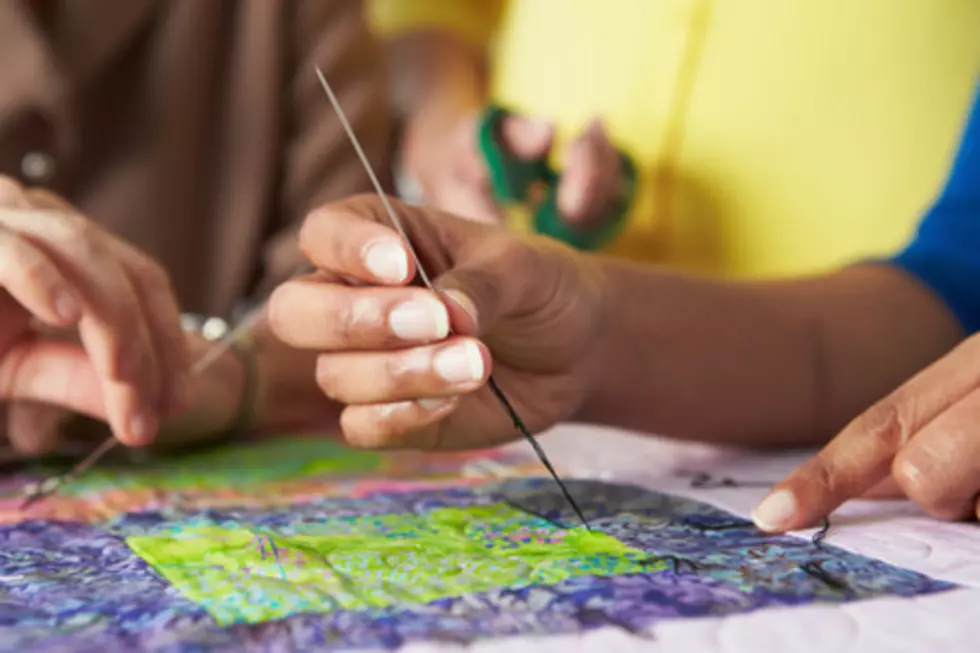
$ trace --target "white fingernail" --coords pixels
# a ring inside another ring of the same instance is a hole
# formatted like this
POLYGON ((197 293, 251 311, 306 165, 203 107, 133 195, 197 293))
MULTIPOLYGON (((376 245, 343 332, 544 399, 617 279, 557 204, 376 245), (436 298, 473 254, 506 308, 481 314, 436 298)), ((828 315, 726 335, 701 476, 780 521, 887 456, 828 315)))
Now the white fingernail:
POLYGON ((379 405, 375 409, 378 417, 382 419, 387 419, 396 413, 406 409, 412 407, 412 402, 408 401, 403 401, 401 402, 397 402, 379 405))
POLYGON ((389 325, 393 333, 402 340, 419 341, 441 340, 448 336, 449 328, 449 320, 448 313, 444 304, 434 299, 417 299, 396 306, 389 314, 389 325))
POLYGON ((367 245, 363 257, 364 263, 368 270, 380 280, 391 283, 400 283, 406 280, 408 273, 408 260, 404 249, 399 242, 389 238, 385 238, 367 245))
POLYGON ((433 363, 436 373, 449 383, 456 384, 469 383, 481 380, 484 372, 484 364, 482 355, 477 345, 471 341, 463 341, 444 349, 435 355, 433 363))
POLYGON ((787 490, 779 490, 766 497, 756 508, 752 514, 752 519, 761 530, 768 531, 782 531, 796 513, 797 503, 793 494, 787 490))
POLYGON ((455 399, 452 397, 445 397, 443 398, 424 398, 416 401, 419 407, 428 412, 436 412, 452 404, 455 399))

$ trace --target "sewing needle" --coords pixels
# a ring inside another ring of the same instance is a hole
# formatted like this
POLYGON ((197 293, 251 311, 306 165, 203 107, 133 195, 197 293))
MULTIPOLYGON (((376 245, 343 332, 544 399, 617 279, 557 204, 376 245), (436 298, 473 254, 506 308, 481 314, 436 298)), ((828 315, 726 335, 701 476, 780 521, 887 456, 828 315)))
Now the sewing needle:
MULTIPOLYGON (((426 287, 433 292, 441 294, 433 285, 402 223, 382 187, 340 103, 319 67, 315 66, 316 72, 320 83, 374 187, 392 224, 402 237, 415 261, 419 275, 426 287)), ((537 440, 522 421, 515 409, 491 376, 488 380, 488 386, 505 410, 512 421, 515 428, 531 446, 539 460, 549 473, 559 488, 565 499, 587 530, 591 529, 582 511, 553 466, 545 452, 537 440)))

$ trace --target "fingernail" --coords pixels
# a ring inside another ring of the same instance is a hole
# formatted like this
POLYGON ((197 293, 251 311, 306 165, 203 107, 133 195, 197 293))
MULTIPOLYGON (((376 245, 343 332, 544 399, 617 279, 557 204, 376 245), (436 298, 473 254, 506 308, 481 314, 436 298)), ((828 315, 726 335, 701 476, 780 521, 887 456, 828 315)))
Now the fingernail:
POLYGON ((67 323, 74 322, 80 319, 81 313, 80 304, 70 292, 66 291, 60 291, 55 295, 54 302, 55 310, 60 319, 67 323))
POLYGON ((752 514, 752 519, 761 530, 768 531, 783 531, 795 514, 797 505, 794 495, 787 490, 779 490, 766 497, 756 508, 752 514))
POLYGON ((446 348, 435 355, 433 363, 436 373, 449 383, 458 384, 474 382, 482 379, 484 368, 483 357, 477 345, 470 341, 464 341, 446 348))
POLYGON ((419 407, 428 412, 436 412, 451 405, 455 401, 455 397, 444 397, 442 398, 424 398, 416 401, 419 407))
POLYGON ((387 419, 396 413, 411 407, 413 402, 407 401, 400 401, 402 402, 397 402, 380 405, 376 407, 375 411, 378 417, 382 419, 387 419))
POLYGON ((461 308, 462 308, 476 326, 478 326, 478 312, 476 307, 472 300, 462 292, 457 290, 447 290, 444 294, 448 297, 461 308))
POLYGON ((148 443, 154 436, 158 426, 158 422, 155 416, 151 413, 147 411, 137 415, 131 420, 130 427, 130 434, 133 444, 138 445, 148 443))
POLYGON ((442 303, 433 299, 417 299, 398 305, 389 313, 389 325, 393 333, 398 337, 404 340, 418 341, 439 340, 447 337, 449 330, 449 321, 447 309, 442 303))
POLYGON ((408 260, 404 249, 399 242, 389 238, 385 238, 370 244, 366 247, 363 257, 365 266, 374 276, 383 281, 393 283, 400 283, 406 280, 408 272, 408 260))

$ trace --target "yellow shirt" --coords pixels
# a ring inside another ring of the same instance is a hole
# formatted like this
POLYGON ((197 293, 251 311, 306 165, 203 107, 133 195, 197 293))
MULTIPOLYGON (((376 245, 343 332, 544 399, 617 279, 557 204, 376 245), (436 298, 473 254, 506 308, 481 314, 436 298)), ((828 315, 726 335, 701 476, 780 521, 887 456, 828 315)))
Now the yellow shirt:
POLYGON ((939 190, 955 148, 980 69, 980 0, 441 0, 371 0, 371 17, 378 30, 389 35, 423 27, 447 28, 477 44, 492 43, 493 98, 514 109, 557 120, 560 147, 593 116, 601 116, 617 143, 636 158, 643 180, 640 197, 628 226, 608 250, 621 255, 741 278, 820 271, 870 255, 888 254, 908 239, 923 209, 939 190))

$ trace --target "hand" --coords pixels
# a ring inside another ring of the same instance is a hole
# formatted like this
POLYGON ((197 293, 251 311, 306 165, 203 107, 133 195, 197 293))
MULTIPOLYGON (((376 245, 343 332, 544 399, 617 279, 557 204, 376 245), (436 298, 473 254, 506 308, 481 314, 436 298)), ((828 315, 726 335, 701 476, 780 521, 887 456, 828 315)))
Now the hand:
POLYGON ((587 393, 592 350, 601 322, 601 282, 590 258, 544 238, 521 238, 505 230, 462 220, 436 210, 395 204, 410 238, 440 294, 408 285, 417 271, 407 246, 389 226, 381 202, 375 197, 358 197, 324 207, 309 216, 300 233, 300 247, 320 272, 282 284, 271 297, 269 313, 272 330, 288 345, 321 351, 316 368, 317 383, 327 396, 345 405, 341 418, 342 432, 352 445, 374 448, 402 447, 455 449, 490 446, 518 437, 508 417, 485 385, 490 370, 530 429, 538 431, 574 415, 587 393))
MULTIPOLYGON (((404 143, 405 168, 420 185, 426 202, 453 214, 483 223, 499 223, 501 218, 489 185, 489 174, 478 145, 478 117, 476 112, 469 112, 459 117, 433 111, 428 114, 423 113, 410 124, 404 143)), ((586 229, 598 228, 606 219, 620 197, 622 169, 618 153, 599 121, 594 119, 563 153, 561 182, 558 191, 559 214, 570 224, 586 229)), ((554 128, 551 122, 512 114, 502 123, 502 145, 519 158, 530 160, 548 156, 553 144, 554 128)))
POLYGON ((884 496, 894 487, 938 519, 976 518, 980 513, 980 358, 980 336, 973 336, 853 421, 815 457, 805 463, 779 484, 753 514, 759 527, 770 531, 790 530, 812 525, 849 499, 861 496, 884 496))
MULTIPOLYGON (((176 302, 164 271, 143 253, 99 228, 59 199, 45 192, 25 189, 9 179, 0 177, 0 400, 45 404, 107 420, 114 434, 127 445, 150 443, 162 420, 181 405, 186 381, 187 354, 176 302)), ((31 409, 18 420, 26 424, 38 420, 55 423, 62 419, 53 413, 41 418, 31 409)), ((27 444, 28 435, 10 435, 21 449, 46 448, 46 443, 27 444)), ((12 415, 26 410, 12 407, 12 415)))

